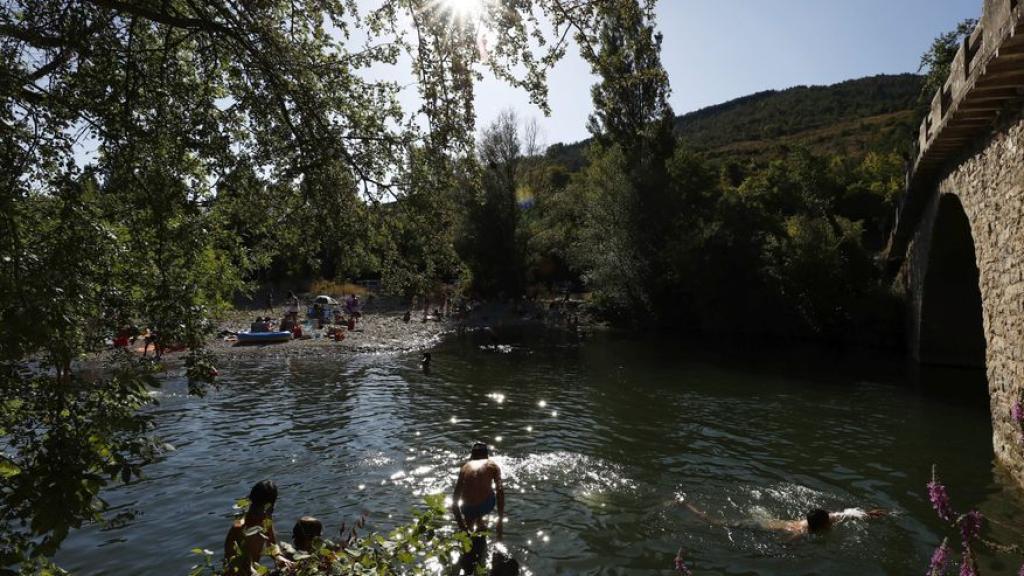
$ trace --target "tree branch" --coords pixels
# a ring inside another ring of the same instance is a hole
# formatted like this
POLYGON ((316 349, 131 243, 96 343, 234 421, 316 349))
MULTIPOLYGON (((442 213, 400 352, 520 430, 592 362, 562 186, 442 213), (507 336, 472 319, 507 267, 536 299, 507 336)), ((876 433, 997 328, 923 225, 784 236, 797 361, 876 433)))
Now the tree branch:
POLYGON ((147 19, 157 23, 177 28, 204 30, 211 33, 226 34, 232 34, 232 30, 222 23, 212 20, 183 16, 155 10, 135 3, 130 3, 117 0, 84 0, 99 7, 147 19))
POLYGON ((47 36, 34 31, 25 29, 9 24, 0 24, 0 36, 7 36, 27 43, 40 48, 59 48, 64 47, 67 43, 66 39, 58 37, 47 36))

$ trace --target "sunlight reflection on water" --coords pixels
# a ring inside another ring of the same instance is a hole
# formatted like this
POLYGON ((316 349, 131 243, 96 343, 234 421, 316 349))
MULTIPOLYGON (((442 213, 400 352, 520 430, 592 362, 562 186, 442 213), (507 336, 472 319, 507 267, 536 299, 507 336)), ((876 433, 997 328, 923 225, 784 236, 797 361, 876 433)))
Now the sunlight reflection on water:
MULTIPOLYGON (((956 500, 1001 520, 1003 536, 1020 539, 1021 502, 993 478, 987 413, 935 401, 902 388, 855 382, 838 389, 826 376, 810 379, 672 359, 677 350, 647 350, 649 345, 611 340, 579 344, 560 342, 532 349, 518 343, 482 350, 477 342, 449 342, 434 350, 432 374, 421 373, 418 353, 323 359, 249 359, 221 367, 221 386, 204 399, 188 398, 184 381, 169 382, 155 411, 162 435, 179 449, 146 469, 146 479, 105 493, 114 509, 138 508, 144 513, 124 528, 87 528, 74 533, 57 559, 80 574, 186 574, 192 546, 212 548, 222 542, 233 503, 257 480, 274 477, 281 489, 276 516, 288 534, 291 520, 308 513, 322 519, 330 531, 366 512, 371 529, 384 530, 410 518, 410 511, 426 494, 448 494, 473 441, 489 442, 503 471, 508 494, 507 549, 536 574, 669 574, 674 553, 682 546, 704 574, 813 574, 858 575, 920 573, 940 535, 922 488, 933 463, 950 472, 956 500), (799 518, 810 508, 883 507, 899 511, 898 516, 875 523, 856 522, 811 543, 789 543, 757 529, 711 527, 681 506, 680 499, 695 503, 710 514, 734 521, 799 518)), ((1002 573, 986 559, 986 574, 1002 573)))

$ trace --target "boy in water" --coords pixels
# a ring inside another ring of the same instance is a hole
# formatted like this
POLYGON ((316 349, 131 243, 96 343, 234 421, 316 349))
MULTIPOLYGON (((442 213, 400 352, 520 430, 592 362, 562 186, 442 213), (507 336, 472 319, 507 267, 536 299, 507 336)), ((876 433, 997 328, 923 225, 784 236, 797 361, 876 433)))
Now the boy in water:
MULTIPOLYGON (((865 511, 858 508, 849 508, 839 512, 830 512, 823 509, 814 509, 808 512, 804 519, 792 520, 771 519, 756 521, 756 527, 766 530, 785 533, 797 537, 807 534, 816 534, 826 532, 835 525, 849 520, 870 519, 883 517, 888 515, 887 510, 875 509, 865 511)), ((690 511, 711 524, 736 527, 750 526, 749 522, 732 524, 711 518, 704 512, 688 502, 684 504, 690 511)))
POLYGON ((277 487, 273 481, 265 480, 252 487, 248 497, 249 505, 244 516, 234 522, 227 535, 225 542, 225 559, 226 567, 225 574, 247 576, 253 573, 253 565, 258 564, 264 553, 266 546, 270 543, 270 552, 278 566, 286 566, 291 563, 278 553, 277 541, 273 526, 272 515, 277 496, 277 487))
POLYGON ((761 523, 763 529, 782 532, 798 536, 806 534, 814 534, 826 532, 835 525, 846 521, 879 518, 887 515, 886 510, 874 509, 866 511, 858 508, 848 508, 838 512, 830 512, 823 509, 814 509, 808 512, 804 519, 794 520, 768 520, 761 523))
POLYGON ((498 514, 496 530, 496 539, 501 540, 503 536, 503 524, 505 513, 505 496, 501 476, 501 470, 497 463, 490 459, 488 445, 478 442, 472 446, 470 460, 461 467, 453 495, 452 511, 461 530, 486 530, 485 517, 497 506, 498 514))
POLYGON ((309 516, 304 516, 294 525, 292 542, 295 549, 302 552, 309 553, 313 553, 315 541, 321 538, 323 529, 322 523, 316 518, 309 516))

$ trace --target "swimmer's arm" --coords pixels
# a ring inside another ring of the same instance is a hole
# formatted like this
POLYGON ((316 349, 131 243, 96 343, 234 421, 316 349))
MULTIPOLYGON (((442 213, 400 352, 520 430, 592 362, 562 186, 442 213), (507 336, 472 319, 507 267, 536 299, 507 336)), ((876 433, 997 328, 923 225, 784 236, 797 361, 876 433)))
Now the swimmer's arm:
POLYGON ((498 512, 497 529, 497 538, 500 540, 503 536, 503 525, 505 514, 505 494, 502 481, 500 467, 494 464, 494 479, 498 512))
POLYGON ((691 503, 687 502, 685 504, 686 508, 690 510, 694 514, 704 520, 710 523, 719 523, 712 519, 703 511, 699 509, 691 503))
POLYGON ((455 486, 453 494, 451 510, 456 520, 457 524, 462 530, 466 530, 466 526, 459 505, 463 490, 463 473, 461 469, 455 486))
POLYGON ((705 512, 688 502, 684 504, 690 511, 703 520, 713 525, 727 527, 738 527, 739 523, 729 523, 721 519, 711 517, 705 512))
POLYGON ((830 519, 832 523, 839 523, 850 520, 859 519, 873 519, 880 518, 890 515, 889 511, 884 509, 878 508, 866 511, 859 508, 848 508, 842 511, 830 513, 830 519))

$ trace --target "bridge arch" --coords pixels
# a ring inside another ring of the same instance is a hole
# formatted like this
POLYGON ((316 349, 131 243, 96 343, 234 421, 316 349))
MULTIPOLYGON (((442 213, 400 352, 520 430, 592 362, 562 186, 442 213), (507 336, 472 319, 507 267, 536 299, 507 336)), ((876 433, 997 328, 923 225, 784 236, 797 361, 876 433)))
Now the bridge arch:
POLYGON ((996 458, 1024 487, 1024 446, 1021 442, 1021 425, 1012 414, 1024 390, 1024 152, 1024 0, 984 0, 981 23, 964 41, 952 63, 949 78, 937 92, 922 123, 910 161, 905 195, 899 199, 888 249, 890 271, 896 275, 897 286, 906 290, 908 309, 908 344, 914 358, 926 362, 960 365, 984 365, 988 386, 996 458))
POLYGON ((968 216, 960 200, 955 194, 948 193, 940 195, 933 222, 921 295, 916 357, 923 364, 979 368, 985 367, 986 355, 986 340, 984 328, 982 298, 974 237, 968 216))

